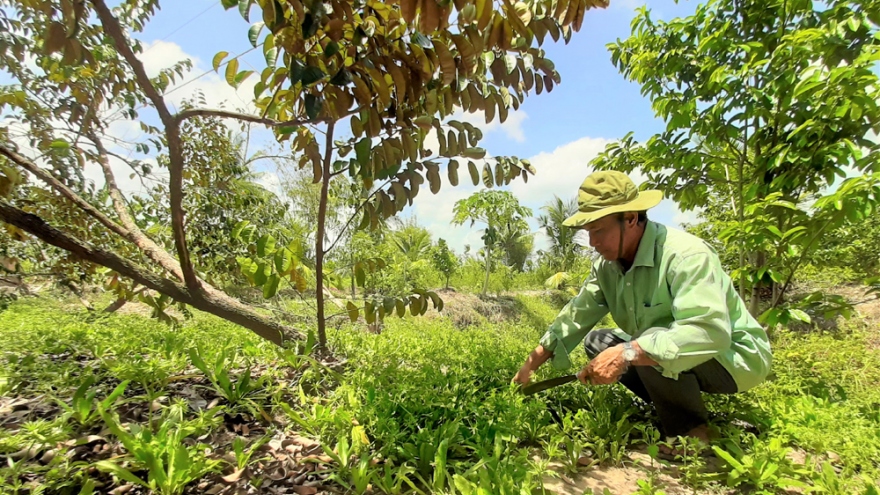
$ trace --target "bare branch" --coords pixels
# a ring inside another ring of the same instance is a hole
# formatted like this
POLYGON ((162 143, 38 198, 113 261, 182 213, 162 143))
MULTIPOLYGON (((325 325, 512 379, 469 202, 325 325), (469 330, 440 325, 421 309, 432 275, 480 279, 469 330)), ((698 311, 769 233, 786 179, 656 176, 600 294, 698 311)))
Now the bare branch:
POLYGON ((190 109, 177 113, 175 117, 179 124, 188 119, 198 117, 209 117, 230 118, 243 121, 260 124, 270 127, 299 126, 325 122, 327 119, 317 119, 313 120, 307 119, 297 119, 281 122, 271 119, 243 113, 222 110, 208 109, 190 109))
POLYGON ((21 167, 34 175, 71 201, 88 214, 96 219, 102 224, 115 233, 127 239, 130 238, 130 232, 106 216, 57 179, 49 172, 41 168, 31 161, 8 147, 4 144, 0 144, 0 155, 4 156, 21 167))
POLYGON ((358 113, 363 107, 363 105, 337 118, 333 117, 327 117, 315 119, 295 119, 281 122, 271 119, 254 115, 230 111, 210 109, 190 109, 184 110, 175 115, 175 118, 179 124, 188 119, 196 117, 211 117, 230 118, 248 122, 261 124, 270 127, 282 127, 312 125, 339 120, 358 113))
POLYGON ((349 171, 350 167, 348 166, 346 166, 330 174, 330 177, 335 177, 349 171))

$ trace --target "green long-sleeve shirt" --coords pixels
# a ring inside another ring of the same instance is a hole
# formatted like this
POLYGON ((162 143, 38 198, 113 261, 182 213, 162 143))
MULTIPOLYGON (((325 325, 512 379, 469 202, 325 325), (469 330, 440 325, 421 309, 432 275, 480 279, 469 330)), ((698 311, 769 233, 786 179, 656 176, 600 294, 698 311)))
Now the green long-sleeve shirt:
POLYGON ((555 368, 571 367, 569 355, 599 321, 609 312, 622 331, 637 342, 647 355, 654 359, 663 375, 677 380, 679 374, 713 358, 717 359, 729 372, 737 384, 739 391, 744 391, 762 382, 769 373, 772 358, 769 340, 765 331, 750 314, 724 271, 713 248, 696 236, 649 221, 639 245, 632 267, 625 273, 619 262, 602 260, 596 263, 577 296, 566 305, 541 339, 541 345, 553 353, 552 363, 555 368))

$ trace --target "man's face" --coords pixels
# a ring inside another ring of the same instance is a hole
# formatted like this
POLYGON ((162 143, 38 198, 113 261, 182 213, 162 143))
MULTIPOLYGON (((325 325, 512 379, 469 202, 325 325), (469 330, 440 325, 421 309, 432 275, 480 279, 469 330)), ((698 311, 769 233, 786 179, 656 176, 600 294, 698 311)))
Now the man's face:
POLYGON ((612 261, 617 260, 619 256, 620 238, 620 227, 616 215, 610 215, 585 225, 581 229, 587 232, 589 236, 589 245, 607 260, 612 261))

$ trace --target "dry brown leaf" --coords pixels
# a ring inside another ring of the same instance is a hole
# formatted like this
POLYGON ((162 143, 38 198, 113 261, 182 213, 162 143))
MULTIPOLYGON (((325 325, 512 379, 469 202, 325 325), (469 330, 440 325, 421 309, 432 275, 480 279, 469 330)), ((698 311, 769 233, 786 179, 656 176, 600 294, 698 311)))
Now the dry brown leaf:
POLYGON ((109 492, 110 495, 123 495, 131 491, 135 488, 135 485, 130 484, 126 484, 118 487, 109 492))
POLYGON ((229 475, 225 476, 222 477, 223 480, 228 483, 233 483, 239 480, 243 473, 244 473, 245 469, 236 469, 234 472, 229 475))
POLYGON ((308 486, 303 486, 292 486, 291 489, 299 495, 313 495, 319 492, 318 491, 317 488, 308 486))
MULTIPOLYGON (((288 439, 294 443, 301 445, 305 448, 309 448, 321 445, 320 443, 312 439, 311 439, 297 435, 292 436, 288 439)), ((287 442, 286 441, 281 443, 283 445, 287 442)))

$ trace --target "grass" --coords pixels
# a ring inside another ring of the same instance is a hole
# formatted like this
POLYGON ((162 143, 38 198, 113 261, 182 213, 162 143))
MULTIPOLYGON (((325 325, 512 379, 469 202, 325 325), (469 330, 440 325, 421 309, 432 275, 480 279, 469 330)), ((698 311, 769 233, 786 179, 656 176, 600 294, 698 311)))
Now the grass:
MULTIPOLYGON (((536 397, 522 397, 509 381, 558 309, 546 299, 516 296, 509 321, 458 328, 449 318, 388 320, 381 335, 361 331, 346 324, 331 333, 333 352, 343 361, 309 354, 307 348, 281 350, 220 319, 200 314, 173 328, 138 315, 97 316, 43 299, 18 300, 0 314, 0 458, 0 493, 103 493, 126 483, 168 495, 249 487, 258 491, 271 485, 330 486, 349 493, 531 493, 552 476, 571 475, 609 465, 633 465, 628 454, 645 446, 650 454, 660 442, 650 411, 619 386, 585 388, 573 383, 536 397)), ((804 493, 876 494, 880 464, 880 353, 867 347, 866 331, 800 334, 783 331, 774 336, 774 375, 769 382, 743 395, 709 398, 713 427, 723 434, 714 447, 722 463, 711 470, 696 455, 673 471, 691 492, 783 493, 792 487, 804 493)), ((643 471, 638 493, 659 493, 660 485, 654 471, 643 471)), ((543 368, 536 380, 559 374, 543 368)), ((574 363, 585 363, 582 351, 576 352, 574 363)))

